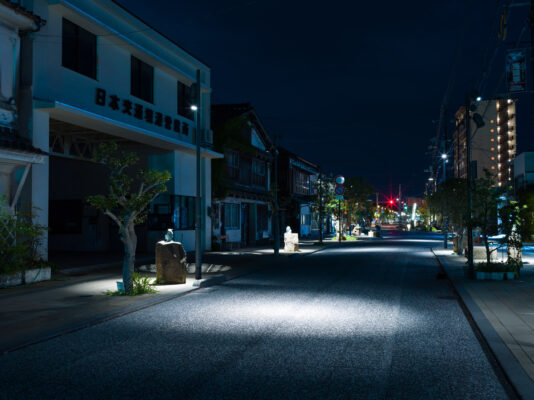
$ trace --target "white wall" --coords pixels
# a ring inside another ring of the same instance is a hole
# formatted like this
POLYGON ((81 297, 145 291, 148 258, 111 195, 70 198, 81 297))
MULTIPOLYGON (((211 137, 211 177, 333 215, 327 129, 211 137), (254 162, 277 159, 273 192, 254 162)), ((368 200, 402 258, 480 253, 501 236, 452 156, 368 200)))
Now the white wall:
MULTIPOLYGON (((190 84, 196 79, 196 70, 200 68, 203 91, 201 113, 201 129, 210 130, 209 110, 210 106, 210 69, 181 49, 147 27, 109 0, 70 0, 69 2, 91 16, 90 18, 57 2, 50 3, 45 0, 35 0, 33 11, 48 22, 42 30, 35 34, 34 57, 34 98, 39 99, 39 107, 52 108, 56 101, 109 119, 110 124, 121 122, 188 143, 192 143, 194 122, 178 115, 177 110, 177 80, 190 84), (62 66, 62 17, 97 35, 97 75, 95 80, 62 66), (122 112, 122 101, 119 110, 114 110, 108 106, 111 95, 136 103, 180 122, 181 127, 186 123, 190 129, 188 135, 161 127, 122 112), (154 102, 150 103, 130 95, 130 62, 132 54, 154 67, 154 102), (104 89, 106 93, 106 106, 95 103, 97 89, 104 89), (138 32, 125 38, 112 32, 138 32), (135 44, 129 41, 135 38, 135 44)), ((196 196, 195 155, 175 150, 171 171, 174 179, 171 194, 196 196)), ((206 209, 211 203, 211 163, 208 159, 203 161, 203 216, 205 229, 204 246, 209 249, 211 243, 211 221, 206 214, 206 209)), ((37 167, 33 175, 34 199, 48 210, 48 164, 37 167)), ((34 145, 47 151, 49 137, 48 114, 36 111, 38 123, 34 127, 34 145)), ((186 231, 177 231, 175 239, 183 242, 187 251, 194 249, 194 230, 186 231)), ((44 214, 43 221, 48 219, 44 214)))

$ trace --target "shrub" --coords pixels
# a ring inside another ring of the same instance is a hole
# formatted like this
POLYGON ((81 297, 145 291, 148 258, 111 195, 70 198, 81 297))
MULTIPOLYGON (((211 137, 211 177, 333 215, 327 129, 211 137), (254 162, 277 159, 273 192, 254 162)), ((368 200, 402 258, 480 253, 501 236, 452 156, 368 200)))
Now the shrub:
POLYGON ((138 272, 134 272, 133 277, 133 286, 132 291, 128 294, 124 292, 112 291, 108 290, 106 293, 107 295, 116 296, 128 295, 132 296, 158 292, 152 285, 151 277, 147 276, 141 276, 138 272))
POLYGON ((14 213, 10 213, 6 203, 5 196, 0 196, 0 273, 12 273, 29 269, 38 268, 44 264, 49 265, 39 255, 38 250, 47 227, 33 223, 33 215, 18 212, 14 213))

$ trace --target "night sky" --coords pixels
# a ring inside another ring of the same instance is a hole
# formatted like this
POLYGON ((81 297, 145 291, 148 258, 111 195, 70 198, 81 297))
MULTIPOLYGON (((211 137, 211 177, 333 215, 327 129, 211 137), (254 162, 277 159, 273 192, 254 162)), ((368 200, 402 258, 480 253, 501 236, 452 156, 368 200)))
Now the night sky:
MULTIPOLYGON (((488 98, 504 91, 504 49, 514 47, 528 12, 528 7, 511 8, 508 37, 496 53, 498 20, 505 0, 391 1, 356 1, 202 0, 169 2, 164 0, 117 0, 121 4, 210 66, 212 70, 213 104, 251 101, 271 136, 280 134, 282 146, 321 166, 323 171, 348 176, 363 176, 380 192, 387 194, 401 183, 409 195, 422 195, 428 174, 423 171, 432 161, 426 153, 430 138, 434 137, 441 104, 449 82, 453 82, 447 104, 450 120, 463 101, 466 91, 483 87, 482 95, 488 98), (481 73, 489 66, 491 71, 480 86, 481 73)), ((518 95, 518 152, 534 149, 532 106, 531 94, 518 95)), ((519 47, 529 47, 530 31, 526 28, 519 47)))

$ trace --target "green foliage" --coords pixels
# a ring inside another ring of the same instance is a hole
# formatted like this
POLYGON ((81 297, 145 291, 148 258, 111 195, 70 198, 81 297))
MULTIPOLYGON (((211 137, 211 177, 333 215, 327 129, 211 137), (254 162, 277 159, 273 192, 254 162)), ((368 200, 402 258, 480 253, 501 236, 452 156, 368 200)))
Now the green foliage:
POLYGON ((475 271, 482 272, 515 272, 512 268, 512 267, 507 264, 503 263, 492 263, 482 262, 475 265, 475 271))
POLYGON ((29 269, 38 268, 42 265, 50 265, 39 256, 38 249, 44 237, 47 227, 34 223, 32 214, 26 214, 18 212, 14 214, 8 212, 5 196, 0 196, 0 273, 12 273, 29 269), (13 241, 12 235, 17 239, 13 241))
POLYGON ((148 276, 142 276, 138 273, 136 271, 133 275, 133 287, 131 292, 127 293, 120 291, 109 291, 111 290, 105 291, 107 295, 115 296, 119 296, 126 295, 133 296, 145 294, 156 293, 159 291, 154 288, 151 278, 148 276))
POLYGON ((135 182, 140 184, 136 191, 132 189, 133 179, 125 173, 126 169, 135 165, 138 161, 138 157, 135 153, 120 150, 116 142, 105 142, 100 144, 93 160, 108 166, 110 172, 109 183, 110 192, 106 195, 101 194, 89 196, 87 200, 93 207, 105 211, 116 223, 119 221, 126 226, 129 219, 133 219, 135 225, 141 223, 146 219, 148 206, 159 194, 167 191, 166 182, 172 177, 168 171, 158 171, 153 169, 147 170, 138 170, 135 182), (115 220, 110 214, 115 215, 115 220))

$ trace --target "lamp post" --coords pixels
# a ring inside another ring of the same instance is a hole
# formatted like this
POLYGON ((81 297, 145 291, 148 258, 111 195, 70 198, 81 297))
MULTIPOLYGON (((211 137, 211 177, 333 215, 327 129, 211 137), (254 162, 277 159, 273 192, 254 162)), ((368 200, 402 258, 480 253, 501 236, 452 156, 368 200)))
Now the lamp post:
POLYGON ((274 212, 274 221, 273 225, 274 230, 273 234, 274 238, 274 255, 277 256, 279 255, 280 239, 280 227, 279 216, 278 193, 278 157, 277 140, 277 136, 275 136, 273 156, 274 156, 274 188, 273 192, 274 212))
MULTIPOLYGON (((470 105, 471 101, 469 95, 466 95, 466 109, 465 120, 467 163, 467 185, 468 203, 467 216, 468 220, 467 229, 467 242, 468 247, 467 251, 468 267, 468 274, 469 278, 474 278, 473 249, 472 224, 472 177, 471 154, 471 141, 470 122, 471 124, 470 115, 470 105)), ((482 99, 477 98, 477 102, 482 99)))
POLYGON ((191 109, 194 113, 196 125, 196 133, 195 137, 196 147, 196 187, 195 210, 195 279, 199 282, 202 278, 202 225, 201 202, 201 124, 199 112, 201 102, 200 95, 200 70, 197 70, 196 77, 196 84, 193 89, 195 93, 193 93, 195 102, 191 105, 191 109))

